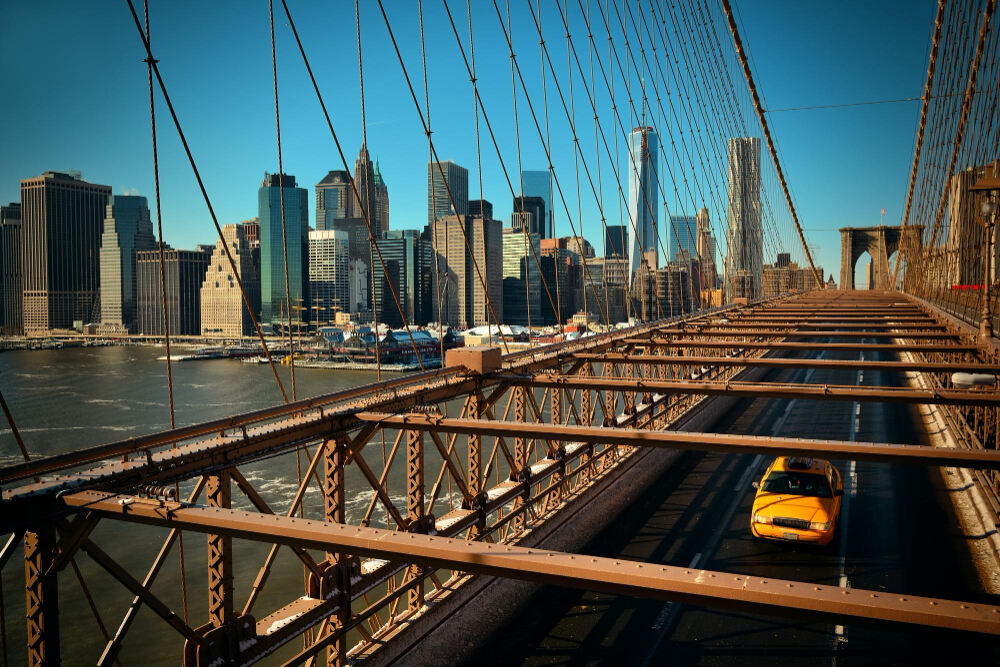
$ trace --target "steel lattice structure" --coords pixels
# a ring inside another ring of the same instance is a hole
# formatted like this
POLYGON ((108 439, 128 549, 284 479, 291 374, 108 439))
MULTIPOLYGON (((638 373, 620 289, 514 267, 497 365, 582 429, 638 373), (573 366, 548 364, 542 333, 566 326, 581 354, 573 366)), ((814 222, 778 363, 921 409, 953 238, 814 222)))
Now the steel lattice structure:
MULTIPOLYGON (((51 665, 60 651, 57 594, 60 573, 81 550, 184 638, 187 664, 252 663, 304 633, 312 638, 292 662, 327 653, 334 661, 373 654, 384 640, 482 574, 729 608, 908 623, 1000 634, 997 610, 989 606, 773 580, 554 552, 518 545, 542 526, 563 520, 566 508, 587 500, 588 489, 610 482, 644 453, 657 448, 791 454, 972 468, 995 499, 1000 456, 996 415, 1000 396, 994 388, 965 390, 949 387, 953 369, 998 367, 997 350, 976 345, 972 331, 923 303, 894 294, 819 293, 659 322, 503 357, 495 350, 467 350, 445 369, 2 469, 4 530, 15 534, 2 551, 4 564, 24 544, 30 661, 51 665), (969 447, 957 449, 709 434, 676 430, 684 416, 708 406, 717 394, 934 403, 943 407, 969 447), (789 358, 789 345, 818 335, 865 333, 904 358, 887 367, 919 372, 927 386, 907 389, 766 383, 747 376, 754 368, 790 363, 818 368, 832 361, 789 358), (179 530, 208 535, 208 617, 202 626, 188 625, 149 589, 179 530), (127 571, 90 538, 97 523, 146 523, 170 531, 158 558, 143 579, 127 571), (239 470, 256 461, 298 449, 309 455, 309 464, 294 500, 282 517, 239 470), (306 589, 282 607, 257 615, 253 605, 281 546, 290 548, 307 574, 306 589), (241 613, 233 580, 233 539, 270 543, 271 549, 241 613), (358 525, 345 524, 345 490, 352 480, 375 492, 367 514, 358 525), (366 446, 383 437, 393 450, 381 472, 366 456, 366 446), (316 512, 301 501, 311 486, 323 495, 316 512), (232 507, 236 490, 250 501, 252 512, 232 507), (170 493, 178 480, 192 490, 186 501, 170 493), (450 497, 442 495, 442 479, 453 485, 450 497), (462 406, 453 417, 439 406, 462 406), (387 521, 372 519, 377 504, 387 521)), ((135 612, 129 610, 99 662, 112 662, 135 612)))

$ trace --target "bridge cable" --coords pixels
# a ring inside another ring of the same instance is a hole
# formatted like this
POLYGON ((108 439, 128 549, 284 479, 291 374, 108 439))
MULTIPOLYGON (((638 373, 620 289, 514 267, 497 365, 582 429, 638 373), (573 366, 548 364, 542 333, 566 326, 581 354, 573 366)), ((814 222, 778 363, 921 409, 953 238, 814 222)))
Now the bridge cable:
MULTIPOLYGON (((359 77, 359 87, 360 109, 362 128, 362 147, 367 157, 367 135, 362 48, 359 2, 355 0, 356 33, 359 77)), ((378 325, 378 314, 379 304, 377 300, 376 279, 370 269, 369 277, 371 296, 374 343, 376 362, 377 381, 381 382, 382 376, 380 346, 380 337, 378 325)), ((364 203, 357 194, 355 200, 359 208, 371 217, 373 209, 371 198, 373 184, 369 182, 367 164, 361 164, 365 178, 364 185, 364 203)), ((373 226, 369 224, 369 266, 374 268, 374 245, 376 241, 373 232, 373 226)), ((385 282, 391 285, 393 281, 386 271, 384 276, 385 282)), ((380 235, 387 230, 379 229, 380 235)), ((385 446, 383 434, 383 457, 385 446)))
MULTIPOLYGON (((285 291, 285 301, 288 329, 289 359, 291 375, 292 401, 297 400, 296 380, 294 362, 295 351, 292 330, 292 304, 290 298, 290 287, 288 261, 288 246, 284 192, 285 186, 282 157, 278 90, 273 13, 273 0, 269 0, 269 17, 271 52, 274 94, 274 104, 279 174, 279 194, 285 291)), ((301 464, 297 451, 296 457, 301 479, 301 464)), ((270 197, 267 205, 270 209, 270 197)), ((268 223, 270 224, 270 211, 268 223)))
MULTIPOLYGON (((589 14, 589 4, 586 13, 583 7, 582 2, 578 0, 578 5, 585 21, 588 32, 588 37, 591 47, 597 47, 594 43, 589 14)), ((601 70, 603 79, 610 96, 613 98, 613 75, 609 83, 607 75, 600 61, 597 61, 601 70)), ((629 135, 625 128, 617 111, 617 107, 613 103, 612 108, 618 127, 621 131, 622 136, 628 139, 629 135)), ((596 95, 596 90, 591 91, 584 82, 584 88, 596 117, 597 113, 594 98, 596 95)), ((664 246, 660 236, 657 232, 655 242, 663 252, 665 256, 665 261, 669 260, 669 254, 664 246)), ((629 150, 629 158, 632 165, 632 169, 634 173, 639 173, 639 166, 631 150, 629 150)), ((602 10, 598 4, 598 8, 601 12, 605 27, 609 35, 609 46, 613 44, 610 34, 610 26, 605 17, 603 8, 602 10)), ((652 217, 652 208, 654 204, 650 199, 647 193, 644 197, 647 210, 652 217)), ((660 170, 656 168, 656 183, 661 193, 666 191, 659 179, 660 170)), ((630 92, 628 96, 631 111, 635 112, 637 118, 641 114, 636 110, 630 92)), ((651 161, 651 156, 647 142, 640 145, 645 151, 646 158, 651 161)), ((618 70, 625 81, 627 90, 629 81, 621 67, 620 62, 618 62, 618 70)), ((604 145, 610 161, 612 158, 611 151, 601 130, 601 135, 604 140, 604 145)), ((662 305, 660 297, 658 293, 655 294, 657 302, 657 312, 662 314, 662 305)), ((636 237, 640 236, 636 226, 636 221, 631 219, 631 210, 629 210, 630 220, 636 237)), ((573 46, 573 52, 579 71, 583 74, 582 66, 576 54, 575 46, 573 46)), ((620 23, 626 43, 626 50, 629 51, 628 41, 624 24, 620 23)), ((644 301, 648 295, 648 286, 640 295, 640 300, 644 301)), ((614 161, 617 163, 617 156, 618 152, 617 145, 617 132, 614 139, 616 144, 614 161)), ((624 193, 621 188, 619 175, 618 179, 619 183, 619 193, 624 200, 624 193)), ((611 60, 610 55, 617 57, 612 48, 609 52, 609 68, 611 60)), ((567 14, 563 14, 563 19, 564 25, 568 25, 567 14)), ((657 129, 655 121, 652 121, 658 136, 662 136, 659 129, 657 129)), ((652 273, 651 267, 646 266, 646 273, 652 273)), ((672 179, 672 172, 668 163, 667 168, 672 179)), ((616 166, 614 170, 616 174, 620 173, 616 166)), ((664 195, 663 202, 666 209, 666 200, 664 195)), ((572 46, 572 37, 569 38, 572 46)), ((643 317, 647 316, 644 312, 643 317)))
MULTIPOLYGON (((163 321, 166 361, 169 415, 170 430, 175 429, 175 405, 172 378, 172 364, 170 348, 170 323, 166 297, 165 278, 165 259, 158 161, 158 149, 153 81, 152 62, 147 62, 147 74, 149 98, 156 212, 158 232, 158 256, 161 302, 161 312, 163 321)), ((189 610, 183 535, 179 533, 179 559, 182 605, 185 624, 189 618, 189 610)), ((144 21, 147 38, 151 40, 148 0, 144 0, 144 21)), ((175 483, 175 492, 179 493, 179 483, 175 483)), ((176 441, 172 447, 178 447, 176 441)))
MULTIPOLYGON (((344 168, 349 172, 349 167, 337 134, 333 126, 332 121, 319 88, 293 19, 292 18, 286 0, 281 0, 284 11, 304 64, 333 140, 344 168)), ((426 370, 421 354, 413 338, 409 323, 396 290, 388 279, 389 274, 386 263, 374 235, 369 212, 362 210, 362 218, 368 229, 370 239, 380 263, 383 275, 387 278, 392 295, 420 367, 422 371, 426 370)), ((351 186, 353 197, 360 202, 360 197, 355 179, 349 174, 348 182, 351 186)))
POLYGON ((473 261, 473 266, 484 292, 487 309, 497 327, 505 353, 509 353, 506 337, 503 333, 497 313, 489 293, 488 284, 476 259, 474 251, 461 214, 457 214, 458 208, 450 186, 446 179, 438 156, 429 132, 428 126, 418 101, 407 69, 403 61, 401 53, 382 1, 378 0, 379 8, 392 43, 399 63, 420 120, 428 139, 434 159, 452 207, 456 212, 466 249, 473 261))
MULTIPOLYGON (((524 81, 520 66, 514 61, 520 85, 525 94, 527 103, 549 165, 553 185, 558 193, 574 236, 583 236, 578 234, 552 161, 550 145, 543 134, 524 81)), ((553 80, 572 134, 576 137, 577 133, 563 93, 546 48, 539 21, 532 10, 532 19, 539 37, 540 48, 543 58, 543 62, 547 62, 549 69, 553 71, 553 80)), ((580 158, 592 192, 599 209, 603 208, 585 157, 581 155, 580 158)), ((594 284, 593 277, 587 266, 586 258, 581 256, 581 262, 586 280, 594 294, 598 304, 602 303, 594 284)), ((511 36, 501 20, 500 25, 509 47, 512 43, 511 36)), ((610 326, 607 320, 607 309, 605 308, 598 313, 603 315, 605 326, 610 326)), ((498 18, 502 18, 495 0, 493 4, 498 18)), ((542 95, 546 103, 545 110, 547 118, 547 95, 542 95)), ((546 89, 543 82, 543 94, 546 89)))
MULTIPOLYGON (((433 153, 428 142, 428 186, 431 199, 431 219, 429 223, 432 235, 432 248, 434 255, 434 273, 437 309, 438 334, 441 362, 442 367, 445 361, 444 334, 444 324, 442 314, 443 298, 442 300, 440 257, 437 225, 434 224, 436 217, 436 193, 431 175, 430 165, 433 160, 433 153)), ((425 110, 427 121, 426 135, 429 139, 431 132, 431 113, 429 101, 429 88, 427 72, 422 12, 422 0, 418 0, 418 11, 420 18, 421 57, 423 77, 425 104, 425 110)), ((446 242, 444 251, 445 264, 447 268, 449 259, 449 247, 446 242)))
POLYGON ((729 27, 739 56, 758 117, 776 170, 784 192, 787 203, 806 256, 820 289, 825 285, 818 274, 799 222, 783 172, 780 165, 775 147, 750 70, 746 54, 736 26, 729 0, 721 0, 724 9, 729 23, 729 27))
MULTIPOLYGON (((700 190, 694 160, 684 136, 683 126, 676 113, 667 83, 667 78, 658 60, 656 42, 643 13, 637 12, 648 39, 653 54, 651 59, 647 58, 641 39, 642 31, 634 16, 630 7, 626 4, 626 10, 633 28, 640 37, 640 54, 644 71, 652 75, 654 96, 657 103, 655 113, 644 90, 643 107, 649 111, 651 122, 658 136, 663 136, 664 119, 669 120, 663 106, 659 86, 660 77, 663 76, 668 102, 673 112, 681 138, 681 144, 689 162, 690 170, 695 182, 695 188, 700 190), (658 66, 653 70, 650 60, 658 66), (658 124, 656 118, 661 119, 658 124)), ((689 239, 696 239, 691 229, 691 216, 683 214, 683 206, 675 175, 669 160, 664 160, 674 193, 676 206, 680 209, 679 216, 683 218, 689 239)), ((664 231, 669 241, 671 231, 679 250, 681 245, 679 232, 672 223, 669 204, 667 200, 666 188, 658 182, 666 218, 664 231)), ((687 272, 688 292, 692 300, 692 311, 697 310, 700 305, 694 303, 693 274, 694 261, 698 261, 700 267, 701 259, 696 245, 693 254, 688 250, 688 268, 687 272)), ((671 311, 669 316, 673 317, 673 304, 676 299, 670 299, 674 284, 673 273, 669 266, 674 263, 669 254, 665 259, 667 269, 666 280, 671 311)), ((693 210, 697 214, 697 203, 687 179, 687 174, 682 165, 681 176, 686 194, 693 210)), ((671 151, 676 161, 680 162, 673 136, 668 123, 666 133, 670 139, 671 151)), ((679 313, 685 312, 681 279, 678 272, 677 285, 679 292, 679 313)), ((669 56, 664 41, 664 60, 669 56)), ((638 71, 638 65, 633 55, 631 61, 638 71)), ((685 120, 691 125, 690 109, 685 120)), ((619 22, 623 24, 621 14, 616 7, 619 22)), ((653 4, 650 0, 650 15, 653 11, 653 4)), ((678 72, 677 80, 683 82, 678 72)), ((658 181, 660 170, 656 170, 658 181)), ((700 159, 703 153, 697 152, 700 159)), ((701 198, 704 202, 704 192, 701 198)), ((678 264, 678 268, 683 268, 678 264)))
MULTIPOLYGON (((969 72, 968 80, 955 136, 951 160, 944 174, 952 174, 962 142, 972 102, 972 94, 976 86, 978 72, 993 12, 996 4, 996 0, 987 0, 982 16, 982 20, 976 45, 976 51, 969 72)), ((936 212, 928 250, 935 244, 949 189, 944 188, 936 212)))
POLYGON ((190 148, 185 136, 157 65, 158 61, 152 55, 150 45, 136 11, 133 0, 127 0, 139 35, 147 54, 147 59, 152 69, 179 136, 214 225, 244 302, 254 326, 284 402, 290 402, 275 366, 261 328, 245 288, 228 243, 225 238, 190 148))

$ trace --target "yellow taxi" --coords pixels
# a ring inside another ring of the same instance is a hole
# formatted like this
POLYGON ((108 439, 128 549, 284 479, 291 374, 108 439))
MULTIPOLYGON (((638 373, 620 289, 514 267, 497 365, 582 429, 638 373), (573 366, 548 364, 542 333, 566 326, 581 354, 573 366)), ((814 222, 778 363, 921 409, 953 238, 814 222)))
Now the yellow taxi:
POLYGON ((753 537, 825 545, 832 540, 840 511, 843 492, 843 482, 840 472, 826 460, 803 457, 778 457, 766 470, 761 481, 752 484, 757 490, 751 513, 751 529, 753 537))

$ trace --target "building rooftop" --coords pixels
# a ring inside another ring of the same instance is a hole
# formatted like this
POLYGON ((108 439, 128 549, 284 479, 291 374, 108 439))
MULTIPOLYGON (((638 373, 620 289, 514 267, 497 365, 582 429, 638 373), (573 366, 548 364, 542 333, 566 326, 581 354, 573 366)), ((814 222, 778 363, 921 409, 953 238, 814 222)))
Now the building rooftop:
POLYGON ((317 186, 349 183, 350 175, 346 170, 332 170, 327 173, 328 174, 316 184, 317 186))

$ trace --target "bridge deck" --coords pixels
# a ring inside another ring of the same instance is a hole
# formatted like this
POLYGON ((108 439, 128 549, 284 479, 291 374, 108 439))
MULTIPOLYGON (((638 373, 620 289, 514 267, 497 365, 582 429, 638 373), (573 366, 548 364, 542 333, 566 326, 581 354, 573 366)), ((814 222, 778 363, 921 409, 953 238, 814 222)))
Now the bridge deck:
MULTIPOLYGON (((622 463, 644 448, 813 455, 863 461, 966 467, 978 470, 985 491, 995 494, 1000 457, 997 447, 997 387, 953 388, 951 372, 1000 369, 995 349, 919 302, 894 295, 814 293, 787 300, 702 313, 506 356, 502 368, 483 374, 452 367, 0 469, 4 530, 24 537, 28 592, 37 601, 27 617, 36 648, 58 640, 59 611, 51 600, 53 581, 79 551, 87 554, 135 596, 134 609, 147 605, 185 640, 187 660, 237 656, 243 662, 258 660, 305 634, 312 638, 302 658, 328 649, 343 657, 351 644, 368 653, 409 619, 435 613, 435 601, 468 573, 488 574, 703 605, 928 625, 1000 634, 1000 609, 988 605, 764 579, 733 572, 673 568, 517 547, 519 541, 542 524, 561 521, 566 502, 602 480, 613 480, 622 463), (968 446, 957 451, 895 444, 681 432, 674 424, 714 396, 938 405, 968 446), (148 523, 166 530, 208 533, 209 615, 205 625, 186 624, 151 588, 177 533, 173 531, 145 577, 130 575, 97 545, 95 526, 106 523, 148 523), (856 369, 920 371, 925 388, 761 381, 747 374, 758 368, 843 369, 847 364, 856 369), (241 469, 265 459, 301 452, 307 462, 290 506, 279 517, 241 469), (260 617, 254 607, 273 567, 279 546, 288 547, 307 574, 304 594, 260 617), (258 540, 273 546, 252 583, 233 580, 233 538, 258 540), (778 356, 823 350, 899 353, 900 360, 855 362, 778 356), (356 526, 346 525, 347 488, 368 490, 372 497, 356 526), (856 343, 830 343, 845 320, 856 343), (241 612, 233 605, 236 588, 252 591, 241 612), (233 489, 243 493, 252 510, 234 509, 233 489), (173 489, 178 482, 192 493, 181 503, 173 489), (366 610, 352 613, 350 601, 364 598, 366 610), (382 442, 382 463, 375 464, 374 442, 382 442), (452 572, 450 581, 439 580, 439 567, 452 572), (310 491, 323 501, 304 503, 310 491)), ((113 661, 135 614, 130 610, 102 656, 103 665, 113 661)), ((8 563, 17 543, 11 539, 0 555, 8 563)))

